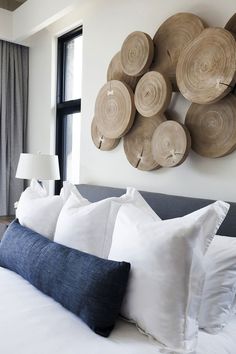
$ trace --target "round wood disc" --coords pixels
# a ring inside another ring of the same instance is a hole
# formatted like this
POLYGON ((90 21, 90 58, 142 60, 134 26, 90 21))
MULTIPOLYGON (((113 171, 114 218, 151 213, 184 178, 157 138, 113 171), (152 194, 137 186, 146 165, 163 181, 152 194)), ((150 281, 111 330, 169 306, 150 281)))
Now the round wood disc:
POLYGON ((225 26, 225 29, 229 31, 234 35, 234 36, 236 40, 236 12, 229 20, 225 26))
POLYGON ((93 119, 91 126, 91 135, 94 145, 99 149, 103 151, 109 151, 114 149, 119 143, 120 139, 111 139, 104 136, 103 135, 98 129, 96 123, 96 119, 93 119))
POLYGON ((123 71, 128 75, 133 76, 140 76, 147 72, 150 66, 153 59, 154 51, 154 45, 152 40, 150 36, 143 32, 137 31, 130 34, 125 40, 122 46, 121 51, 121 63, 123 71))
POLYGON ((151 143, 153 134, 156 128, 164 121, 166 121, 166 117, 163 115, 158 115, 148 118, 144 117, 137 113, 134 124, 128 134, 124 138, 124 150, 127 158, 131 165, 134 167, 144 171, 148 171, 156 169, 161 167, 154 159, 152 155, 151 143))
POLYGON ((116 80, 122 81, 128 85, 134 90, 138 81, 138 78, 133 76, 133 77, 126 74, 124 72, 122 68, 121 63, 120 52, 118 52, 112 59, 108 67, 107 74, 107 81, 116 80))
POLYGON ((126 134, 132 126, 136 112, 134 102, 134 96, 131 88, 127 85, 117 80, 111 80, 102 87, 97 97, 95 105, 95 111, 96 123, 99 130, 102 134, 108 138, 114 139, 119 138, 126 134))
POLYGON ((175 15, 170 17, 160 26, 155 35, 153 41, 154 41, 155 49, 154 60, 152 65, 151 70, 159 71, 165 74, 170 80, 173 86, 173 90, 178 91, 178 88, 176 82, 176 68, 179 56, 183 49, 204 30, 204 25, 201 19, 197 16, 193 14, 189 13, 179 13, 175 15))
POLYGON ((232 88, 227 85, 234 85, 234 80, 236 61, 236 43, 234 38, 230 32, 224 29, 218 28, 207 28, 194 40, 189 44, 181 54, 177 66, 177 82, 180 91, 186 99, 195 103, 203 104, 207 104, 215 102, 219 100, 228 94, 232 88))
POLYGON ((184 162, 189 153, 191 145, 191 140, 190 135, 188 131, 185 126, 175 121, 167 121, 159 125, 159 126, 155 131, 153 135, 152 142, 152 153, 154 158, 161 166, 166 167, 172 167, 177 166, 184 162))
POLYGON ((160 113, 163 113, 167 108, 170 102, 172 93, 172 88, 169 79, 162 74, 158 72, 154 71, 150 71, 143 76, 139 81, 136 87, 135 94, 135 105, 137 109, 140 114, 146 117, 150 117, 160 113))
POLYGON ((201 156, 212 158, 220 157, 228 154, 236 148, 236 98, 234 95, 230 94, 223 99, 215 103, 208 105, 204 105, 192 104, 189 109, 186 116, 185 123, 190 132, 192 139, 192 149, 201 156))

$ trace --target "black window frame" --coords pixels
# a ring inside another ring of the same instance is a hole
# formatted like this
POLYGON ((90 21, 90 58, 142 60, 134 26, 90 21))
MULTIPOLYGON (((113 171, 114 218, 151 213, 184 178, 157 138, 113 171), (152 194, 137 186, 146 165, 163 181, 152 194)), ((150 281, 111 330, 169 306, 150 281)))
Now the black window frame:
POLYGON ((58 194, 59 193, 63 183, 63 180, 65 180, 66 162, 65 154, 66 148, 65 131, 66 133, 66 121, 65 116, 68 115, 81 112, 81 98, 78 99, 65 101, 65 79, 66 57, 66 44, 70 41, 79 36, 82 36, 83 32, 83 28, 82 25, 65 34, 58 38, 57 61, 57 87, 56 110, 56 154, 58 155, 60 170, 60 180, 55 182, 55 193, 58 194))

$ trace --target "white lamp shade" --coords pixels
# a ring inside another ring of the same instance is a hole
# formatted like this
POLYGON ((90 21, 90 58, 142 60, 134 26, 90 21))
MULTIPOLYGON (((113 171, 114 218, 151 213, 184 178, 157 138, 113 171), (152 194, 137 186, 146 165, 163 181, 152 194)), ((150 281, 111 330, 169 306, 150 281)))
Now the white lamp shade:
POLYGON ((58 160, 58 156, 56 155, 37 154, 21 153, 19 160, 17 169, 16 174, 16 178, 27 179, 48 180, 56 180, 60 179, 59 165, 58 160))

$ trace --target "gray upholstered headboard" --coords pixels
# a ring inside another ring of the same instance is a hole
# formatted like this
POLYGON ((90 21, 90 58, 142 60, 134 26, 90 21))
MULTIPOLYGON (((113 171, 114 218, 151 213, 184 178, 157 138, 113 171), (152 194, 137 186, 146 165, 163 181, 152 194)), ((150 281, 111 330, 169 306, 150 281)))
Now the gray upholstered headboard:
MULTIPOLYGON (((180 196, 176 196, 164 194, 140 191, 144 198, 158 215, 163 219, 167 219, 182 216, 189 213, 194 211, 213 202, 213 200, 204 199, 196 198, 192 198, 180 196)), ((107 187, 92 185, 82 184, 77 186, 82 195, 86 198, 92 202, 94 202, 108 197, 117 196, 124 194, 125 190, 117 188, 107 187)), ((230 203, 231 206, 226 218, 222 225, 217 233, 221 235, 236 237, 236 203, 230 203)))

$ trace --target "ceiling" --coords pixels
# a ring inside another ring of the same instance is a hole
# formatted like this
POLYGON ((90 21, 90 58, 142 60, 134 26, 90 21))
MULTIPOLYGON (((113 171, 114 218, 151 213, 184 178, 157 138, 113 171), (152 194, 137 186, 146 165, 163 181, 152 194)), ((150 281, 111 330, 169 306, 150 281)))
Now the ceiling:
POLYGON ((5 10, 13 11, 20 6, 25 2, 28 0, 0 0, 0 8, 7 9, 5 10))

